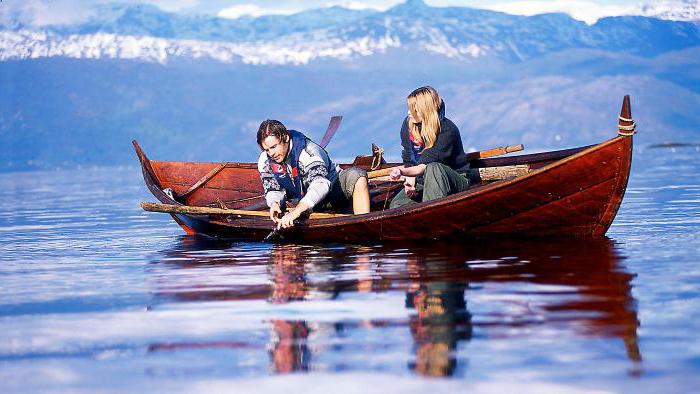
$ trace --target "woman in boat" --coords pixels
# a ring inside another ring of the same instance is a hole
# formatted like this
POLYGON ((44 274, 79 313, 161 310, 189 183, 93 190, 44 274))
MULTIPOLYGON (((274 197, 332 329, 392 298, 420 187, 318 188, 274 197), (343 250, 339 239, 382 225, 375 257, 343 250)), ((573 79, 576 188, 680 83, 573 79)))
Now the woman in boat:
POLYGON ((324 149, 301 133, 294 130, 289 130, 278 120, 264 120, 257 131, 257 142, 262 150, 258 162, 258 168, 271 218, 279 227, 286 228, 292 227, 296 219, 315 208, 326 208, 341 209, 347 207, 352 201, 353 213, 358 214, 369 213, 370 203, 366 171, 356 168, 342 169, 333 163, 324 149), (298 200, 297 206, 282 216, 287 200, 298 200))
POLYGON ((408 114, 403 123, 401 131, 402 153, 403 166, 393 169, 390 174, 391 179, 398 180, 401 176, 405 177, 404 188, 391 202, 390 207, 394 208, 409 204, 428 201, 466 190, 469 186, 469 179, 456 171, 465 172, 470 168, 457 126, 445 116, 445 105, 435 89, 429 86, 416 89, 407 96, 408 114))

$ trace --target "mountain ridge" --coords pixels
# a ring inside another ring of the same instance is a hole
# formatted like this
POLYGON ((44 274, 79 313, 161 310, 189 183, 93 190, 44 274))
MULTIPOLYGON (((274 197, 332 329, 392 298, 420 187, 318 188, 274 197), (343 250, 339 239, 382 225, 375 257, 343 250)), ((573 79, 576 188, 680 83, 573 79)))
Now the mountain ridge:
POLYGON ((93 23, 38 31, 19 28, 0 30, 0 61, 59 56, 78 58, 120 58, 133 60, 144 54, 141 60, 166 63, 170 57, 206 58, 227 63, 303 65, 318 59, 331 58, 345 60, 386 52, 389 48, 403 48, 468 62, 484 57, 516 62, 567 49, 578 48, 594 48, 648 56, 700 45, 700 24, 669 21, 645 17, 613 17, 603 18, 591 26, 563 14, 543 14, 530 17, 514 16, 498 12, 459 7, 439 8, 430 7, 422 3, 403 3, 384 12, 354 11, 340 8, 315 10, 289 16, 273 16, 243 19, 234 22, 217 19, 188 18, 163 12, 152 6, 117 7, 115 15, 103 17, 111 23, 93 23), (341 22, 328 24, 323 15, 339 13, 341 22), (422 9, 431 10, 423 19, 413 18, 422 9), (349 21, 344 18, 349 13, 353 16, 349 21))

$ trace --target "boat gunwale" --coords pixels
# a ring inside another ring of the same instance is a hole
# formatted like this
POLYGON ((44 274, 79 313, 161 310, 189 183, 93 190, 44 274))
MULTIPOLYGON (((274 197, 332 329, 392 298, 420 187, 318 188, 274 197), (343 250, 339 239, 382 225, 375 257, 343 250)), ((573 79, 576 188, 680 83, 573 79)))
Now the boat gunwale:
MULTIPOLYGON (((594 144, 580 147, 541 152, 516 155, 505 157, 495 157, 470 160, 470 164, 479 164, 477 165, 472 165, 472 168, 484 168, 529 163, 549 160, 551 156, 565 155, 562 157, 565 158, 582 151, 600 145, 594 144)), ((212 165, 218 165, 222 163, 218 162, 200 162, 180 161, 158 160, 151 160, 146 157, 146 159, 151 165, 156 164, 175 163, 183 165, 199 165, 203 164, 212 165)), ((247 162, 227 162, 224 168, 241 169, 257 169, 257 163, 247 162)), ((388 163, 380 168, 389 168, 396 165, 402 165, 399 163, 388 163)), ((340 163, 341 166, 352 166, 352 163, 340 163)), ((190 184, 181 184, 185 186, 190 184)))

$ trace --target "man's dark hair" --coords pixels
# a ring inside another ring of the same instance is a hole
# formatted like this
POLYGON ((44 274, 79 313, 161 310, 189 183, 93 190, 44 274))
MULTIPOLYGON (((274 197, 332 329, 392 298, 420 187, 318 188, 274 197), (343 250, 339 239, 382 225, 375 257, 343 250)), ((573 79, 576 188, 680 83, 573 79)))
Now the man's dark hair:
POLYGON ((280 121, 276 120, 269 119, 262 122, 259 127, 257 134, 257 141, 258 145, 262 148, 262 144, 265 139, 269 136, 277 137, 280 141, 285 142, 289 142, 290 134, 284 125, 280 121))

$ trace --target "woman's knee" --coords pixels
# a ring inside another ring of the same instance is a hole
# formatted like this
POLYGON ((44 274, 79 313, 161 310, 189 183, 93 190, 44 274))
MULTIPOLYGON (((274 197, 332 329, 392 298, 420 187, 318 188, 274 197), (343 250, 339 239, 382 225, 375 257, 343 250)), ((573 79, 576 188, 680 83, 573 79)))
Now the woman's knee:
POLYGON ((423 175, 427 178, 431 178, 435 176, 436 175, 445 173, 448 167, 441 163, 437 162, 433 162, 426 164, 425 175, 423 175))
POLYGON ((403 189, 390 201, 389 208, 392 209, 397 208, 410 203, 409 200, 410 200, 403 189))

